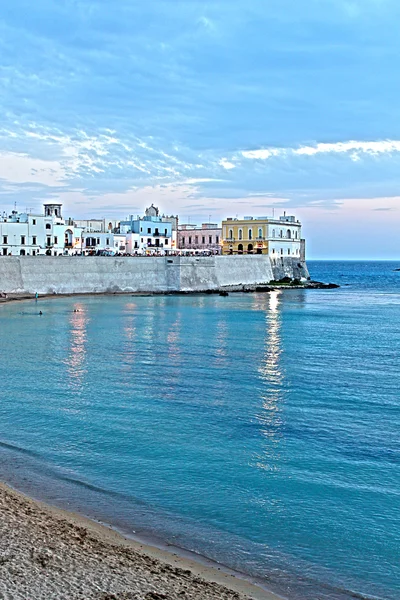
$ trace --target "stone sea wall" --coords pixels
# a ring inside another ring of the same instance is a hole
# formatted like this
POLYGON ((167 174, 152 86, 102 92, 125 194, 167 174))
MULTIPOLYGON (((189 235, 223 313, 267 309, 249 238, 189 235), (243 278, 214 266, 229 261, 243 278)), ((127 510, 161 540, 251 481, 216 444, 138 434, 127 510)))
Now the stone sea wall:
POLYGON ((288 257, 275 259, 260 255, 245 255, 239 256, 185 257, 43 257, 0 257, 0 292, 28 294, 69 294, 92 293, 145 292, 153 293, 184 292, 197 292, 213 290, 239 289, 243 286, 266 284, 286 276, 298 279, 309 276, 306 263, 297 259, 288 257))

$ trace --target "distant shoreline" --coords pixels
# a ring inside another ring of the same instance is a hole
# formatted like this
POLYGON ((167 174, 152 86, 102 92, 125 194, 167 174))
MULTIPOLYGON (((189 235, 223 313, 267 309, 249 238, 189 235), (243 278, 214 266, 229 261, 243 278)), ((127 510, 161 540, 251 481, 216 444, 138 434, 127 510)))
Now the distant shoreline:
MULTIPOLYGON (((143 297, 164 296, 182 296, 205 295, 217 295, 235 293, 268 293, 273 291, 296 290, 305 290, 334 289, 341 288, 338 284, 315 282, 310 282, 304 285, 274 284, 238 286, 228 286, 223 290, 195 291, 171 291, 134 292, 130 291, 104 292, 83 292, 73 293, 39 294, 38 300, 74 297, 127 296, 143 297)), ((35 294, 18 293, 9 293, 6 298, 0 297, 0 305, 15 302, 27 301, 36 299, 35 294)))

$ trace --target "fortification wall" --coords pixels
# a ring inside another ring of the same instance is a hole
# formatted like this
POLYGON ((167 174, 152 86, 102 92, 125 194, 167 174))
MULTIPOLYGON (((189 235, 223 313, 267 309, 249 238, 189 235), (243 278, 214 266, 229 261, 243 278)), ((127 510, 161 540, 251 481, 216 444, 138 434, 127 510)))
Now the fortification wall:
POLYGON ((8 293, 70 294, 89 293, 139 292, 166 292, 219 290, 228 287, 239 287, 245 285, 267 284, 272 280, 287 276, 295 278, 308 277, 306 264, 290 258, 282 258, 272 262, 269 257, 254 255, 237 256, 191 257, 145 257, 141 258, 125 257, 0 257, 0 291, 8 293))

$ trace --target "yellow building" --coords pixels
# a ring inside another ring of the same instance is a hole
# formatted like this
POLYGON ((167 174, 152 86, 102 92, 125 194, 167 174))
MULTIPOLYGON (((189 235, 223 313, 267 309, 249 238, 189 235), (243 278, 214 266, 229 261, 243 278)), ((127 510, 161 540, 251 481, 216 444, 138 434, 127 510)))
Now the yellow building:
POLYGON ((257 218, 247 217, 240 219, 228 218, 222 222, 222 254, 269 254, 268 241, 268 218, 257 218))

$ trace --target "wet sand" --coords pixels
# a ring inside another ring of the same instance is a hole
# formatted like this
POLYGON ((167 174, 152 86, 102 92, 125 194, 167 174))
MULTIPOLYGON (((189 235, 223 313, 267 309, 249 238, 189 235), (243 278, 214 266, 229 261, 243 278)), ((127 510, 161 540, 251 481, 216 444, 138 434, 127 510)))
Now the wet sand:
POLYGON ((78 515, 50 507, 0 484, 0 598, 4 600, 98 599, 106 600, 243 600, 248 597, 257 600, 278 600, 277 596, 260 588, 245 580, 213 567, 203 565, 190 559, 125 538, 113 530, 78 515))

